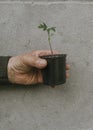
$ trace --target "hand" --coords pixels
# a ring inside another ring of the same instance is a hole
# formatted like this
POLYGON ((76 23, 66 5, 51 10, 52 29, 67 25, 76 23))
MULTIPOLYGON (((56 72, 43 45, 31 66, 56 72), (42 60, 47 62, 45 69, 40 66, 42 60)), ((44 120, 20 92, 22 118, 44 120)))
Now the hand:
MULTIPOLYGON (((38 56, 48 55, 52 53, 51 52, 46 50, 39 50, 35 51, 32 51, 32 52, 17 56, 11 57, 9 60, 7 70, 8 68, 8 78, 11 83, 20 84, 28 85, 33 84, 42 83, 43 81, 43 79, 41 71, 42 68, 46 67, 47 63, 48 62, 44 59, 42 59, 38 56)), ((68 66, 70 65, 66 65, 66 70, 69 70, 70 67, 68 66)), ((68 71, 66 71, 66 77, 68 78, 69 76, 68 71)), ((54 54, 57 54, 57 52, 53 51, 54 54)))

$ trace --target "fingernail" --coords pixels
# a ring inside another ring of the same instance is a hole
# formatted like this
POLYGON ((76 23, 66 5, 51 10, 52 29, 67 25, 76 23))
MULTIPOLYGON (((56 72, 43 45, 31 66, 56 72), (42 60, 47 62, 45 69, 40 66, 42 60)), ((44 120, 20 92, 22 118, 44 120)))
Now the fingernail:
POLYGON ((37 59, 37 64, 42 65, 46 65, 46 60, 40 59, 38 61, 37 59))

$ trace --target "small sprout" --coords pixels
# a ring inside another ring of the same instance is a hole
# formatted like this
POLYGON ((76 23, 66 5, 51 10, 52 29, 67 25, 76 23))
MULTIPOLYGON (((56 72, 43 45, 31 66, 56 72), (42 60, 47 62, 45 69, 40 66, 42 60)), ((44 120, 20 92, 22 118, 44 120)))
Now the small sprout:
POLYGON ((48 42, 50 47, 51 53, 52 55, 53 53, 53 51, 51 45, 51 38, 54 34, 55 33, 52 33, 56 31, 56 27, 48 27, 44 22, 38 26, 39 29, 43 29, 43 31, 46 31, 48 35, 48 42))

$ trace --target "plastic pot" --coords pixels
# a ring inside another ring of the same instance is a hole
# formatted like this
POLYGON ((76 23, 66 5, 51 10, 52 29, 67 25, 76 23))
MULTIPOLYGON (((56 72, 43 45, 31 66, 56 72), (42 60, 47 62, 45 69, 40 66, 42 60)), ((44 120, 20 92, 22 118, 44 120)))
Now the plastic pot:
POLYGON ((63 84, 66 82, 66 54, 55 54, 57 55, 52 55, 42 56, 40 57, 47 60, 47 66, 45 68, 41 70, 42 72, 44 84, 52 86, 63 84))

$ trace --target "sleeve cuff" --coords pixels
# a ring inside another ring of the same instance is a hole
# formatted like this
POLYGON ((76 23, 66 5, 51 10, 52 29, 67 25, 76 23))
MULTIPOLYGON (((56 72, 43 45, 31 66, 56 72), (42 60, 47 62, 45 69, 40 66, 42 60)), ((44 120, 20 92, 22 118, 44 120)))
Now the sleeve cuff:
POLYGON ((7 83, 11 84, 10 83, 8 79, 7 68, 8 62, 11 57, 12 56, 0 56, 0 84, 9 84, 7 83))

